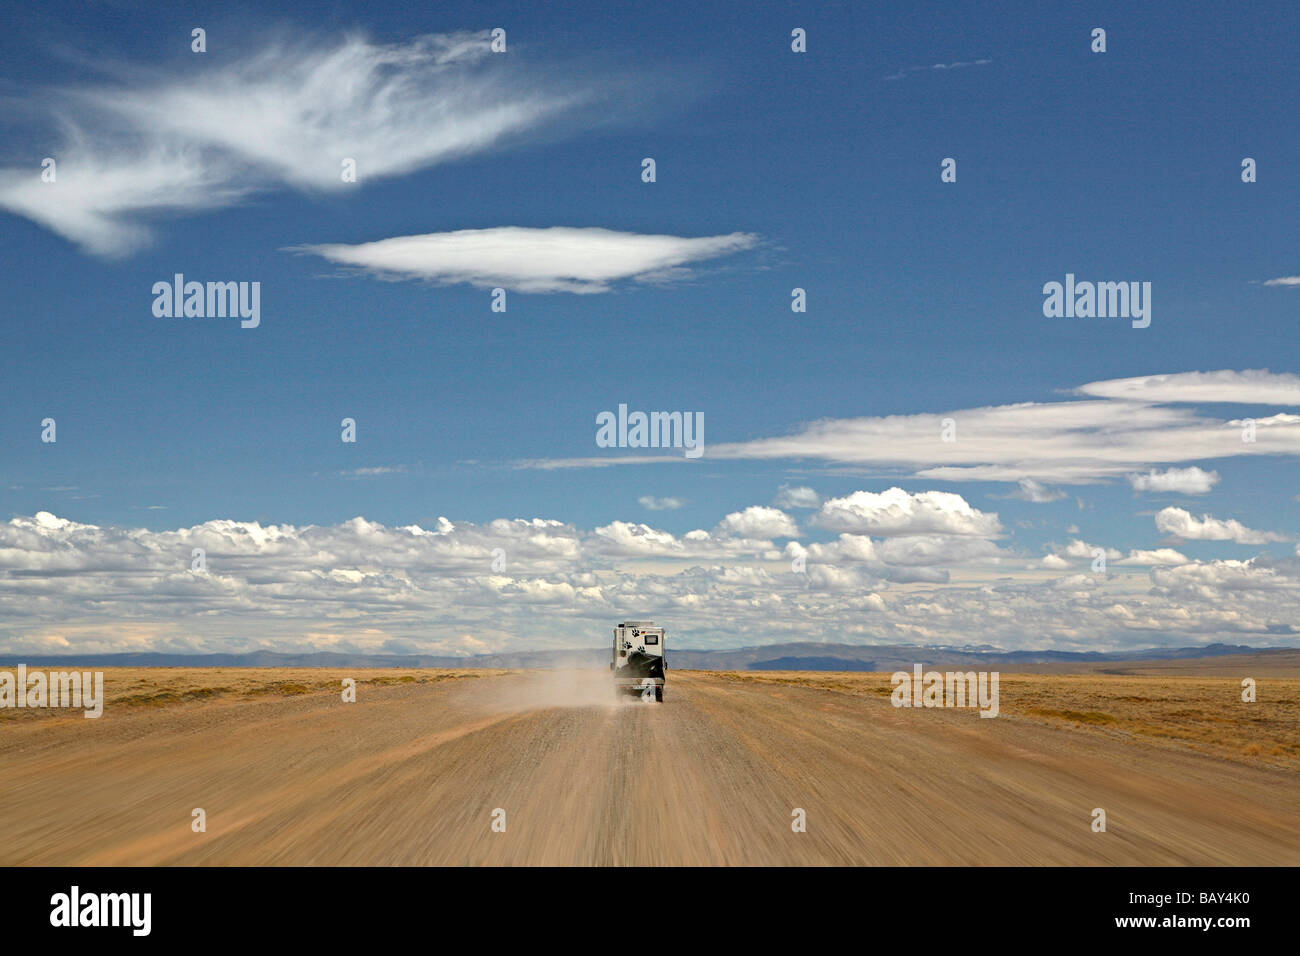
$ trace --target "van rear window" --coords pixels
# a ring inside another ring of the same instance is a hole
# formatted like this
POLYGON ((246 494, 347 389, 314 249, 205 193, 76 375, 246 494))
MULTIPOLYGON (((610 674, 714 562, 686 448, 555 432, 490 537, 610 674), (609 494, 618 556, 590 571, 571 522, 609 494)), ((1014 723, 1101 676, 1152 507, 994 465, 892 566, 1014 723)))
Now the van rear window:
POLYGON ((658 635, 650 634, 645 635, 645 643, 648 645, 658 645, 658 635))

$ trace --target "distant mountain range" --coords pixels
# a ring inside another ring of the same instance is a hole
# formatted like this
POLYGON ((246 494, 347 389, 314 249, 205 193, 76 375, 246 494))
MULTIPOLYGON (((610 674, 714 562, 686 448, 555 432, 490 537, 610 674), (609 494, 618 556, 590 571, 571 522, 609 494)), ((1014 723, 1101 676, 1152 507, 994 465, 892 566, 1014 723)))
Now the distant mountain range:
MULTIPOLYGON (((917 662, 928 667, 968 667, 978 669, 1031 670, 1034 666, 1097 662, 1188 659, 1289 650, 1281 647, 1266 648, 1221 644, 1174 648, 1152 648, 1123 652, 1008 651, 898 645, 854 645, 803 642, 720 650, 669 649, 669 666, 676 669, 729 670, 887 671, 910 670, 917 662)), ((30 666, 61 667, 252 667, 277 668, 301 667, 344 668, 545 668, 605 666, 609 659, 608 647, 576 650, 523 651, 462 657, 431 655, 254 652, 245 654, 194 654, 138 653, 58 656, 23 659, 30 666)))

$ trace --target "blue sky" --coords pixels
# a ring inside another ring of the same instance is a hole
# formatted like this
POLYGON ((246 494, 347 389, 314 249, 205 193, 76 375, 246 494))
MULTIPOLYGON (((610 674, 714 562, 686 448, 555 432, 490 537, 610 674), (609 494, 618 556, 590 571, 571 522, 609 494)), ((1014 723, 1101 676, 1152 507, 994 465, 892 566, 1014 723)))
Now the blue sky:
POLYGON ((0 514, 10 520, 0 559, 10 615, 0 636, 12 649, 222 649, 253 646, 479 651, 504 646, 523 617, 546 646, 590 644, 620 614, 666 618, 695 646, 830 639, 1104 648, 1213 641, 1294 645, 1300 600, 1296 322, 1296 197, 1293 51, 1300 10, 1275 3, 1231 24, 1209 3, 1138 12, 1118 5, 901 6, 669 3, 634 15, 602 5, 347 5, 235 6, 220 14, 124 3, 15 10, 0 42, 0 222, 6 253, 0 514), (637 452, 595 446, 595 415, 619 406, 702 413, 707 451, 699 461, 605 464, 637 452), (1081 280, 1151 282, 1152 323, 1044 317, 1042 286, 1069 273, 1081 280), (260 282, 262 322, 153 316, 151 287, 179 272, 191 280, 260 282), (574 234, 574 268, 612 269, 597 291, 545 291, 556 239, 553 226, 622 233, 637 267, 591 232, 574 234), (400 272, 421 249, 382 250, 383 270, 339 262, 364 244, 437 234, 474 266, 472 282, 440 260, 400 272), (426 553, 402 527, 436 528, 442 516, 457 530, 426 553), (1017 402, 1050 405, 1029 425, 994 409, 1017 402), (190 540, 209 542, 210 577, 193 579, 190 540), (644 246, 646 236, 672 237, 674 272, 644 246), (305 527, 336 530, 324 553, 301 544, 305 527), (355 185, 330 172, 352 152, 361 156, 355 185), (1131 391, 1081 385, 1171 375, 1131 391), (482 566, 496 545, 508 556, 505 576, 482 566), (485 52, 492 27, 508 31, 505 54, 485 52), (1230 421, 1267 421, 1249 445, 1230 421), (732 237, 730 252, 695 254, 709 238, 732 237), (340 442, 341 418, 357 420, 357 443, 340 442), (57 182, 39 181, 45 156, 59 161, 57 182), (942 158, 957 159, 957 182, 940 182, 942 158), (1258 182, 1241 182, 1242 157, 1257 160, 1258 182), (193 27, 207 30, 207 53, 190 52, 193 27), (1092 28, 1107 30, 1107 52, 1090 52, 1092 28), (791 52, 792 28, 807 30, 807 53, 791 52), (495 286, 507 288, 507 312, 490 311, 495 286), (807 313, 790 311, 794 287, 807 290, 807 313), (57 420, 57 442, 39 441, 44 418, 57 420), (642 158, 655 158, 657 182, 641 182, 642 158), (295 591, 302 575, 339 586, 295 591), (958 441, 932 440, 950 415, 958 441), (1105 572, 1078 555, 1113 553, 1105 572), (346 530, 356 516, 384 532, 346 530))

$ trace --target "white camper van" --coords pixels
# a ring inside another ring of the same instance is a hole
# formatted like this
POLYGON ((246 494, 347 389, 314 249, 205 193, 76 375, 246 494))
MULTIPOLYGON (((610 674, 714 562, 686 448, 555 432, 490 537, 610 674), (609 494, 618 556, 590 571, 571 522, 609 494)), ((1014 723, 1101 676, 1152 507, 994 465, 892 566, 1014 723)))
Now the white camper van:
POLYGON ((652 696, 655 701, 662 703, 666 679, 665 628, 655 626, 652 621, 626 621, 614 629, 613 656, 610 666, 617 696, 637 693, 648 699, 652 696))

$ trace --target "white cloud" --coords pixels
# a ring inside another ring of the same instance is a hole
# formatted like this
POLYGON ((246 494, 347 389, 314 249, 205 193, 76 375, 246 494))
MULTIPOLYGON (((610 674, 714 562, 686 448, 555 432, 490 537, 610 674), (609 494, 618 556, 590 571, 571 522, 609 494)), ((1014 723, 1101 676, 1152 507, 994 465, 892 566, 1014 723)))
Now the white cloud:
POLYGON ((57 181, 45 184, 34 167, 0 169, 0 207, 31 219, 100 256, 123 255, 150 241, 150 220, 161 213, 182 214, 229 205, 252 193, 280 187, 324 191, 348 189, 495 148, 517 134, 557 130, 560 119, 591 103, 589 95, 516 70, 489 52, 487 32, 425 36, 400 44, 380 44, 355 35, 326 42, 267 43, 239 57, 236 45, 200 69, 170 74, 138 68, 100 86, 40 93, 61 135, 49 153, 57 162, 57 181), (344 183, 341 176, 343 159, 356 160, 357 184, 344 183))
MULTIPOLYGON (((945 583, 949 580, 948 566, 978 564, 992 559, 997 560, 1006 555, 993 542, 981 538, 943 534, 890 536, 876 543, 869 536, 845 532, 832 542, 814 542, 806 546, 796 542, 788 543, 783 553, 789 558, 804 556, 809 566, 834 567, 843 571, 860 564, 865 572, 881 581, 945 583)), ((862 576, 863 587, 872 584, 870 578, 862 576)))
POLYGON ((1129 555, 1115 563, 1129 565, 1156 566, 1177 566, 1191 563, 1190 559, 1174 549, 1166 548, 1160 548, 1153 550, 1147 550, 1135 549, 1130 551, 1129 555))
POLYGON ((204 210, 234 204, 254 189, 251 182, 237 182, 235 165, 225 158, 206 156, 199 150, 180 143, 147 143, 134 148, 93 146, 78 137, 56 151, 56 182, 46 184, 30 169, 0 168, 0 208, 27 218, 76 243, 86 251, 104 257, 120 257, 150 242, 147 218, 204 210))
POLYGON ((1294 574, 1283 574, 1281 569, 1264 566, 1256 561, 1217 560, 1209 562, 1197 562, 1178 567, 1152 569, 1152 580, 1158 589, 1185 597, 1194 595, 1206 601, 1222 600, 1224 591, 1285 589, 1292 591, 1298 586, 1294 574))
POLYGON ((1280 286, 1285 287, 1300 286, 1300 276, 1289 276, 1287 277, 1280 277, 1267 280, 1263 283, 1266 286, 1280 286))
POLYGON ((404 465, 393 465, 391 466, 372 466, 346 470, 339 473, 341 477, 354 478, 360 478, 379 477, 396 474, 403 474, 408 472, 408 467, 404 465))
POLYGON ((1102 551, 1107 560, 1114 561, 1119 559, 1123 556, 1121 552, 1113 548, 1103 548, 1074 538, 1066 548, 1057 551, 1058 556, 1079 559, 1093 560, 1096 556, 1095 551, 1102 551))
POLYGON ((779 537, 797 537, 799 532, 795 522, 785 513, 779 509, 761 506, 751 506, 740 512, 731 513, 725 516, 716 529, 716 533, 725 536, 735 536, 767 539, 779 537))
POLYGON ((608 525, 596 528, 594 533, 612 543, 617 549, 612 553, 651 555, 662 556, 685 553, 684 545, 668 532, 660 531, 642 523, 632 523, 621 521, 614 521, 608 525))
POLYGON ((466 283, 483 288, 498 287, 526 293, 570 292, 584 294, 608 292, 621 280, 649 281, 682 275, 684 266, 751 248, 758 240, 754 235, 743 233, 696 238, 618 232, 602 228, 556 227, 545 228, 501 227, 389 238, 357 245, 321 244, 303 246, 295 250, 319 255, 332 262, 384 278, 423 279, 443 284, 466 283))
POLYGON ((685 504, 684 500, 676 497, 658 497, 648 495, 638 498, 638 503, 644 508, 652 511, 675 510, 680 508, 685 504))
POLYGON ((1127 478, 1135 491, 1163 492, 1196 495, 1209 493, 1220 478, 1216 471, 1205 471, 1197 467, 1193 466, 1186 468, 1171 468, 1161 472, 1152 469, 1146 474, 1131 474, 1127 478))
POLYGON ((1046 503, 1062 499, 1066 497, 1065 493, 1050 488, 1034 479, 1025 478, 1018 481, 1018 490, 1010 496, 1034 503, 1046 503))
POLYGON ((939 71, 960 69, 991 64, 992 59, 983 58, 972 61, 957 61, 949 63, 937 63, 924 66, 915 66, 900 69, 897 73, 886 76, 884 80, 893 81, 905 79, 909 74, 926 71, 939 71))
POLYGON ((1144 376, 1090 383, 1075 390, 1080 394, 1129 401, 1160 403, 1231 403, 1300 405, 1300 375, 1270 372, 1266 370, 1222 370, 1210 372, 1190 372, 1144 376))
POLYGON ((723 519, 719 534, 697 529, 679 537, 645 525, 618 521, 589 531, 551 519, 499 519, 480 524, 439 519, 430 526, 389 527, 360 517, 332 526, 269 525, 224 519, 163 531, 79 523, 44 512, 0 523, 0 650, 13 654, 157 650, 176 652, 313 650, 447 653, 598 646, 610 623, 633 607, 668 625, 677 647, 740 646, 789 640, 832 639, 863 643, 990 643, 1009 648, 1110 649, 1231 640, 1262 644, 1296 643, 1300 610, 1300 558, 1173 563, 1175 551, 1131 552, 1125 563, 1153 565, 1147 573, 1043 575, 1072 567, 1060 554, 1019 563, 981 537, 947 534, 895 535, 879 541, 845 531, 836 540, 775 548, 770 540, 735 535, 785 530, 779 517, 745 509, 723 519), (207 549, 208 573, 190 571, 193 547, 207 549), (792 573, 790 558, 806 556, 806 574, 792 573), (493 566, 497 548, 506 556, 503 570, 493 566))
POLYGON ((1221 520, 1204 513, 1199 520, 1185 510, 1174 507, 1166 507, 1155 515, 1155 527, 1160 531, 1183 539, 1231 541, 1242 544, 1257 544, 1286 540, 1285 536, 1250 529, 1233 519, 1221 520))
POLYGON ((881 563, 877 554, 874 543, 869 536, 841 533, 836 542, 822 543, 815 542, 805 547, 798 542, 787 543, 786 552, 789 556, 807 555, 820 562, 843 563, 881 563))
POLYGON ((884 538, 876 548, 876 554, 887 565, 936 567, 945 565, 962 564, 980 559, 995 557, 999 554, 999 548, 987 539, 938 534, 934 535, 913 535, 884 538))
POLYGON ((781 508, 797 508, 806 509, 819 508, 822 503, 821 497, 812 487, 783 485, 779 490, 773 504, 781 508))
POLYGON ((883 536, 924 534, 994 536, 1002 531, 997 515, 982 512, 969 505, 960 495, 934 491, 912 494, 894 486, 882 493, 859 491, 842 498, 829 499, 823 505, 815 520, 819 526, 832 530, 883 536))
POLYGON ((83 91, 82 98, 117 116, 134 128, 157 131, 246 160, 279 181, 307 189, 342 190, 341 160, 356 159, 359 181, 403 174, 490 148, 506 135, 532 128, 577 99, 574 94, 549 93, 543 84, 498 69, 503 58, 492 56, 487 31, 424 36, 401 44, 379 44, 354 35, 327 45, 272 45, 224 65, 141 88, 83 91))
MULTIPOLYGON (((888 469, 927 480, 1016 482, 1028 479, 1043 484, 1084 484, 1117 479, 1152 466, 1258 454, 1300 457, 1300 415, 1283 413, 1255 418, 1256 442, 1242 442, 1242 421, 1206 417, 1189 408, 1160 403, 1215 402, 1300 404, 1300 376, 1226 371, 1197 372, 1090 383, 1077 390, 1103 397, 1055 402, 1031 402, 937 413, 822 420, 802 426, 790 434, 742 442, 710 444, 708 455, 712 460, 818 460, 856 473, 888 469), (955 420, 957 441, 940 441, 946 417, 955 420)), ((630 456, 523 462, 519 466, 548 468, 608 466, 681 460, 630 456)))

